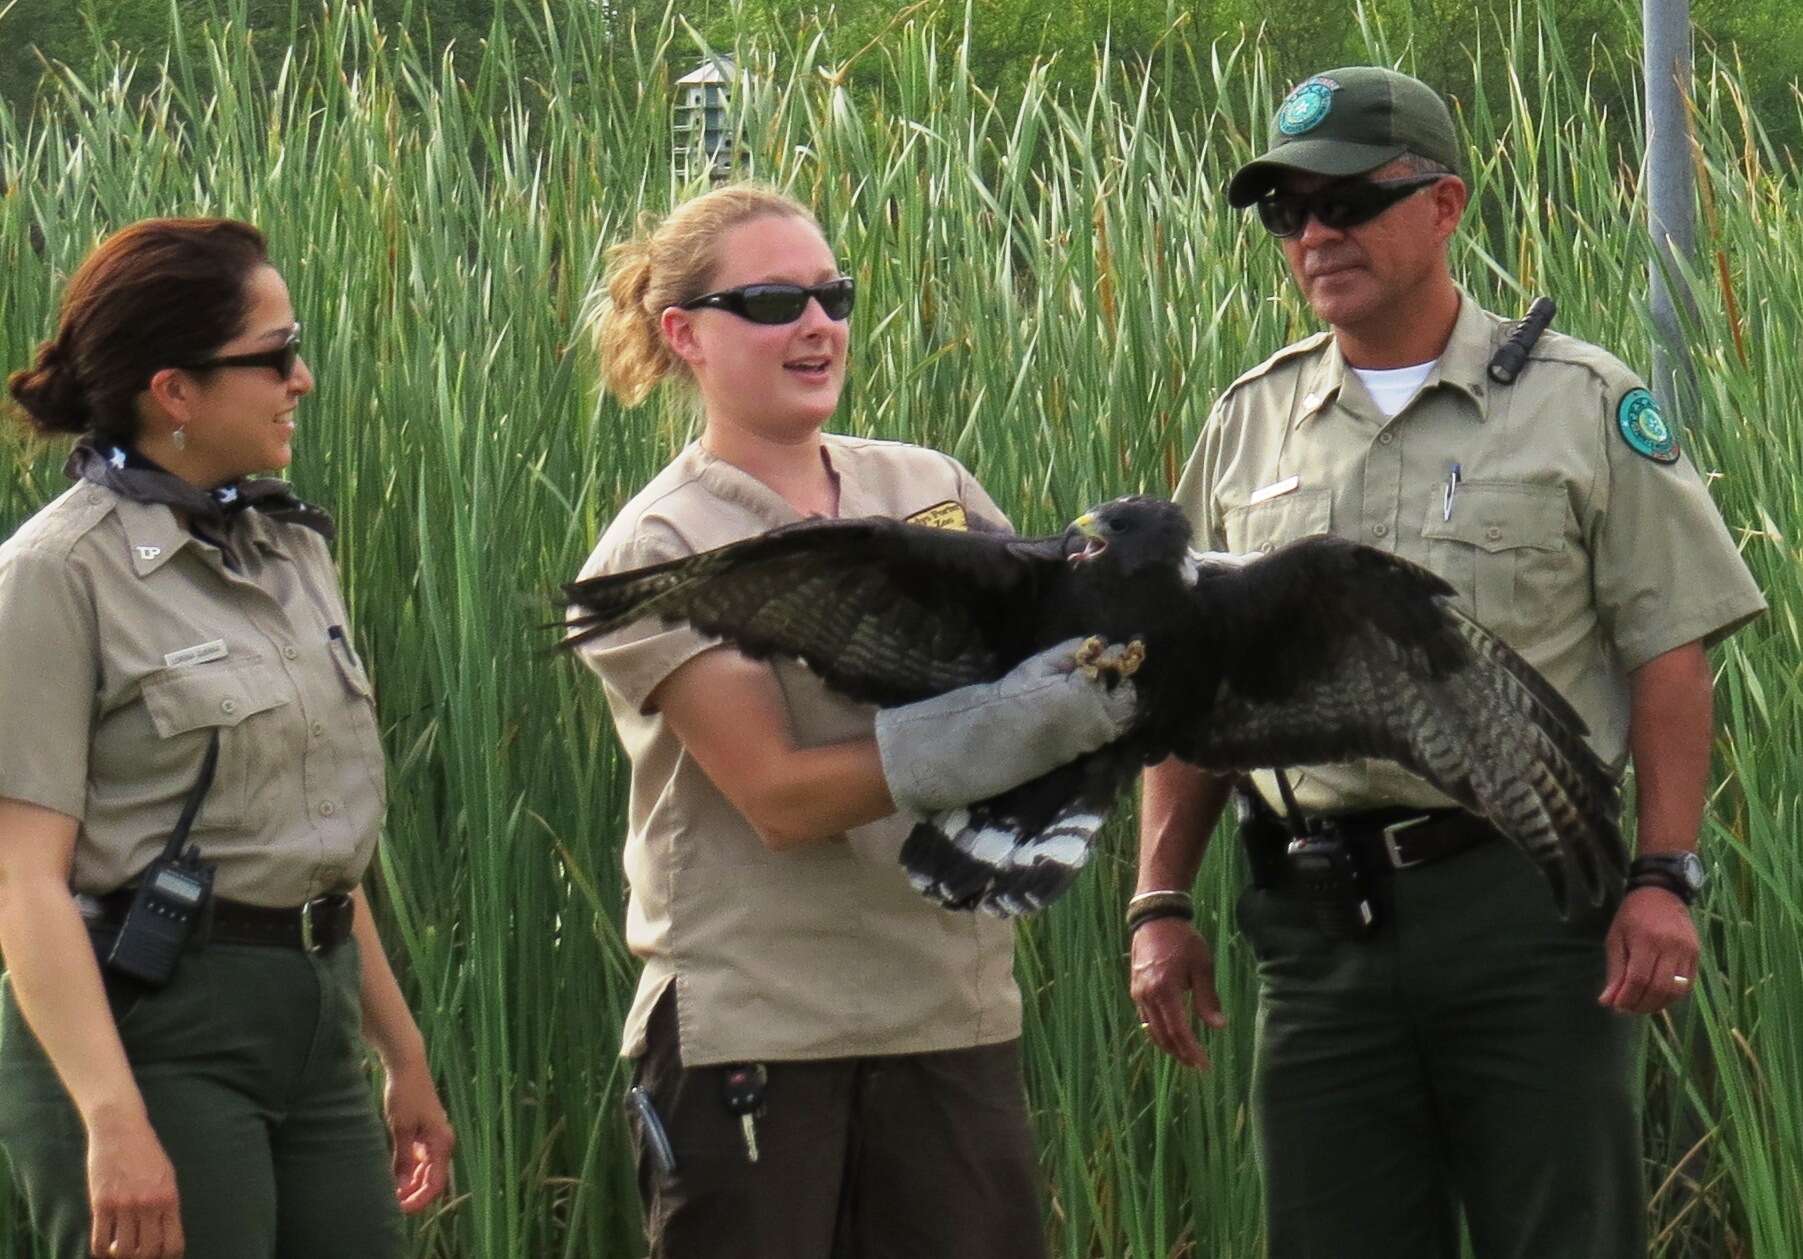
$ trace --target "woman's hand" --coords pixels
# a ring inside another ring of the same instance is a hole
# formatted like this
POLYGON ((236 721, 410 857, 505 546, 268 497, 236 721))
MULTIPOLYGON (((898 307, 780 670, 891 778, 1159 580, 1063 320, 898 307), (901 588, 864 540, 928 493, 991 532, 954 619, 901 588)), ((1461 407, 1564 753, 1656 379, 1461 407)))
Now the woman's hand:
POLYGON ((100 1120, 89 1127, 87 1171, 92 1222, 90 1243, 92 1254, 102 1259, 178 1259, 185 1251, 175 1171, 146 1116, 140 1113, 115 1120, 100 1120))
POLYGON ((402 1210, 410 1215, 423 1210, 440 1197, 448 1184, 454 1133, 431 1076, 424 1043, 390 967, 362 887, 352 893, 356 905, 353 927, 361 961, 361 1002, 365 1034, 376 1049, 385 1074, 384 1113, 391 1137, 396 1194, 402 1210))
POLYGON ((404 1213, 412 1214, 421 1211, 439 1198, 448 1184, 451 1154, 456 1139, 447 1114, 441 1103, 424 1059, 387 1071, 383 1106, 393 1145, 393 1165, 397 1198, 404 1213))

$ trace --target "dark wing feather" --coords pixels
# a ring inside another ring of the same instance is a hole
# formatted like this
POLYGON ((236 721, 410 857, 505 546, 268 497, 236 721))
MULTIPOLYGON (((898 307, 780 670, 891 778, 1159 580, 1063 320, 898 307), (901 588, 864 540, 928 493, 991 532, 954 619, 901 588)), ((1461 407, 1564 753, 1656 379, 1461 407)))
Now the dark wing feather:
POLYGON ((799 523, 704 553, 637 570, 567 584, 567 601, 579 610, 568 619, 570 647, 651 615, 670 623, 685 621, 757 658, 779 655, 800 658, 832 688, 854 699, 886 706, 906 703, 1002 675, 1032 651, 1035 595, 1044 578, 1062 564, 1060 538, 1021 540, 1005 534, 934 529, 880 518, 799 523))
POLYGON ((1373 756, 1396 761, 1495 826, 1539 864, 1563 910, 1569 911, 1569 881, 1594 905, 1619 888, 1626 865, 1614 778, 1584 740, 1585 725, 1568 703, 1518 654, 1452 606, 1453 589, 1437 576, 1396 557, 1334 538, 1310 538, 1236 569, 1208 566, 1196 589, 1211 624, 1222 634, 1218 689, 1200 703, 1180 755, 1208 769, 1231 770, 1339 762, 1373 756))

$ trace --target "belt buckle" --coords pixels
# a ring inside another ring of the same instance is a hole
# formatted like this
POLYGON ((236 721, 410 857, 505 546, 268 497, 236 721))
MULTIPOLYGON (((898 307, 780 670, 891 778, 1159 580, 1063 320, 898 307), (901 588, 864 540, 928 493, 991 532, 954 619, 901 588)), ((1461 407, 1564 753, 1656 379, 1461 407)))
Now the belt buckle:
POLYGON ((309 899, 300 906, 300 933, 302 950, 309 955, 320 952, 316 939, 313 919, 314 901, 309 899))
POLYGON ((1381 837, 1392 867, 1397 870, 1407 869, 1424 863, 1428 858, 1404 859, 1396 838, 1398 833, 1430 821, 1430 817, 1426 814, 1406 819, 1382 827, 1381 837))

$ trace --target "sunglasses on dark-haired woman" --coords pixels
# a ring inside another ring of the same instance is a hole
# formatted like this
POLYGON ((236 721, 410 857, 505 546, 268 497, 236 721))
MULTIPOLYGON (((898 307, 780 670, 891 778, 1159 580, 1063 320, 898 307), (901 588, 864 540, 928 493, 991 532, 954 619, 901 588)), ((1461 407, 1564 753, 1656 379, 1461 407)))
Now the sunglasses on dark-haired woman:
POLYGON ((846 319, 852 311, 855 299, 855 281, 848 277, 840 277, 817 285, 807 286, 784 283, 757 283, 709 293, 678 304, 678 309, 720 308, 756 324, 777 325, 795 322, 801 317, 810 298, 818 301, 824 313, 836 322, 846 319))
POLYGON ((1256 202, 1260 218, 1268 231, 1279 238, 1290 238, 1301 234, 1311 216, 1326 229, 1341 230, 1368 222, 1416 192, 1448 177, 1444 174, 1426 174, 1390 180, 1353 179, 1331 183, 1307 193, 1272 192, 1256 202))
POLYGON ((302 326, 298 322, 292 325, 283 344, 271 350, 223 356, 202 361, 177 365, 186 370, 202 370, 225 367, 273 367, 284 382, 292 375, 299 352, 302 326))

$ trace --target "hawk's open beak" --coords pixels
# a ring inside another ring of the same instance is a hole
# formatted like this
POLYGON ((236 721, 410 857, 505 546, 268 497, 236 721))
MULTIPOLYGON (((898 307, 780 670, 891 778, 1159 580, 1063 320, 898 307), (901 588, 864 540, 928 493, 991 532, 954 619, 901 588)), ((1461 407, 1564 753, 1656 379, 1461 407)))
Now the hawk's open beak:
POLYGON ((1071 563, 1075 564, 1096 558, 1107 549, 1108 542, 1094 513, 1086 513, 1072 521, 1072 527, 1088 541, 1081 551, 1071 554, 1068 558, 1071 563))

